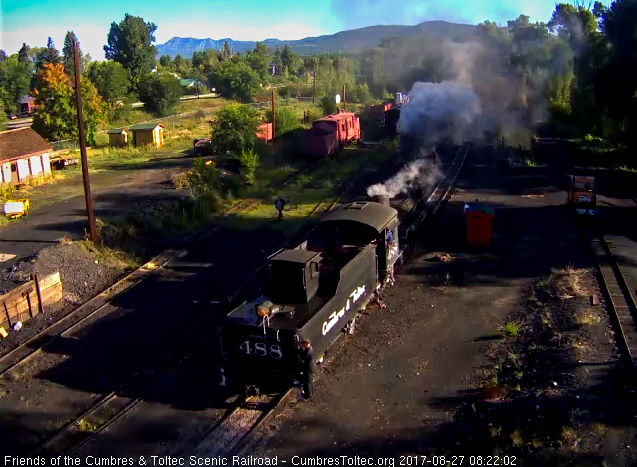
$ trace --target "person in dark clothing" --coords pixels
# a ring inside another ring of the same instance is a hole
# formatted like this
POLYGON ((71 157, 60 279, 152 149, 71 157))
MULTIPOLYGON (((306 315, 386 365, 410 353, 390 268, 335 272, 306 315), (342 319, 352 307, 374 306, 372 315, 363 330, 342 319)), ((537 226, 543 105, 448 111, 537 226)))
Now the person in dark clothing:
POLYGON ((282 219, 282 214, 284 207, 286 203, 284 199, 283 198, 279 196, 275 201, 275 207, 277 210, 279 214, 278 215, 278 219, 282 219))
POLYGON ((303 397, 307 399, 312 395, 313 374, 315 369, 315 365, 311 343, 307 338, 301 342, 301 347, 299 352, 300 364, 300 380, 303 390, 303 397))

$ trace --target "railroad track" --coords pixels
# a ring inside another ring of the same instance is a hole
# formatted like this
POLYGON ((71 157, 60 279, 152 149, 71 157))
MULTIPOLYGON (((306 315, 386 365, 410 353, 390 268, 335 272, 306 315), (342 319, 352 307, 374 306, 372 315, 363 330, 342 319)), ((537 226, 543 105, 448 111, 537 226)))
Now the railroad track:
POLYGON ((459 148, 457 153, 443 178, 436 185, 429 196, 425 201, 417 203, 413 206, 409 213, 405 214, 401 223, 399 235, 403 247, 403 251, 414 251, 416 238, 416 233, 427 219, 435 217, 453 189, 460 173, 466 161, 467 156, 469 152, 469 146, 465 144, 459 148))
POLYGON ((203 457, 224 456, 229 456, 237 453, 249 440, 254 431, 272 416, 283 401, 294 392, 294 387, 279 393, 255 396, 251 396, 240 402, 227 412, 215 425, 197 444, 195 448, 177 455, 194 455, 203 457))
MULTIPOLYGON (((112 299, 139 284, 146 278, 167 266, 170 261, 177 259, 186 255, 191 245, 210 237, 222 229, 219 224, 210 229, 205 229, 186 238, 183 242, 185 246, 169 248, 107 289, 72 311, 56 322, 11 351, 0 357, 0 379, 10 374, 42 353, 43 349, 57 339, 72 337, 73 332, 112 312, 108 305, 112 299)), ((261 204, 261 200, 254 198, 247 198, 236 203, 223 213, 223 217, 231 217, 254 209, 261 204)), ((317 169, 322 164, 319 160, 291 174, 281 181, 271 183, 270 187, 279 189, 286 186, 305 174, 317 169)))
MULTIPOLYGON (((68 455, 76 452, 104 431, 117 423, 141 404, 144 399, 137 397, 129 397, 124 394, 134 394, 136 387, 150 384, 154 375, 166 375, 183 371, 188 365, 193 364, 204 351, 212 347, 209 337, 221 318, 220 313, 207 315, 196 327, 196 331, 184 335, 157 358, 150 366, 136 372, 114 390, 102 396, 79 415, 68 422, 52 436, 30 453, 30 456, 42 456, 68 455)), ((272 401, 258 406, 262 414, 254 419, 254 423, 247 427, 243 437, 238 438, 233 446, 249 436, 291 392, 291 390, 272 397, 272 401)), ((311 214, 318 215, 331 211, 342 197, 351 187, 370 164, 363 169, 359 170, 356 175, 347 182, 339 195, 331 201, 324 211, 317 208, 325 203, 321 200, 311 214)), ((233 410, 233 416, 223 423, 217 423, 218 427, 238 425, 234 420, 242 420, 246 418, 245 413, 255 413, 256 409, 252 405, 246 408, 239 405, 233 410)), ((234 212, 238 213, 250 208, 260 200, 246 199, 236 205, 234 212)), ((236 297, 254 281, 255 274, 243 284, 232 297, 236 297)), ((68 338, 75 323, 60 334, 68 338)), ((39 348, 18 364, 25 362, 43 348, 39 348)))
POLYGON ((635 285, 630 282, 612 251, 611 245, 602 234, 592 228, 585 228, 584 233, 597 263, 597 269, 599 281, 612 322, 615 329, 615 334, 621 355, 622 362, 629 371, 633 383, 637 382, 637 306, 635 285))

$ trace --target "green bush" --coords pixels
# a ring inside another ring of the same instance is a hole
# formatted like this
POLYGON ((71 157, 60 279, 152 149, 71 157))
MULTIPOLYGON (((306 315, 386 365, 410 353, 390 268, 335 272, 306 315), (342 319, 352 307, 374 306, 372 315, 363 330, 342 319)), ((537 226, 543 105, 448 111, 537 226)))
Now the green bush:
POLYGON ((256 134, 257 128, 260 122, 260 118, 259 111, 247 105, 233 104, 223 108, 218 112, 217 117, 212 123, 212 141, 216 150, 222 152, 229 151, 235 154, 241 154, 245 149, 253 150, 257 141, 256 134))
POLYGON ((321 99, 321 105, 323 112, 324 115, 328 115, 336 113, 337 107, 337 105, 333 96, 327 95, 328 96, 323 96, 321 99))
MULTIPOLYGON (((301 126, 296 116, 293 111, 289 108, 284 107, 276 109, 276 135, 279 136, 294 130, 301 126)), ((271 122, 272 120, 272 111, 268 110, 266 113, 266 119, 271 122)))
POLYGON ((241 153, 239 160, 241 162, 243 175, 245 183, 249 185, 253 185, 255 180, 255 172, 259 165, 259 155, 252 149, 244 149, 241 153))

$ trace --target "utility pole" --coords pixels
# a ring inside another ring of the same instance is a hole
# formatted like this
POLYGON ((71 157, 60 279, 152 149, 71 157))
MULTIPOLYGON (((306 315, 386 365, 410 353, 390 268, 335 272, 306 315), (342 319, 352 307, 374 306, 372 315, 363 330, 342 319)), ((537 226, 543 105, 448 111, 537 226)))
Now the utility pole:
POLYGON ((274 140, 274 138, 276 134, 275 124, 276 126, 275 107, 275 90, 272 90, 272 104, 271 102, 272 108, 272 137, 274 140))
POLYGON ((345 112, 346 108, 346 85, 343 85, 343 109, 345 112))
POLYGON ((85 199, 89 225, 89 232, 91 242, 95 243, 97 239, 91 193, 89 177, 87 157, 83 117, 81 93, 80 71, 79 58, 79 46, 77 41, 74 41, 74 57, 75 79, 75 88, 79 135, 83 179, 85 199))

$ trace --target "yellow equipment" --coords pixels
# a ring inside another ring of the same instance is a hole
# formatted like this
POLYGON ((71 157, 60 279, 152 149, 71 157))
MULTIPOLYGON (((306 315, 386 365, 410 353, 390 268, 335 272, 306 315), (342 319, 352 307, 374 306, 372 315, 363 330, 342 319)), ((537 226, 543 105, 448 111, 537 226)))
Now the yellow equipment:
POLYGON ((29 199, 20 199, 16 200, 9 200, 4 204, 3 208, 5 216, 10 219, 13 219, 28 215, 28 212, 30 207, 30 203, 29 199))

